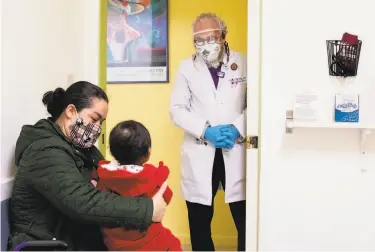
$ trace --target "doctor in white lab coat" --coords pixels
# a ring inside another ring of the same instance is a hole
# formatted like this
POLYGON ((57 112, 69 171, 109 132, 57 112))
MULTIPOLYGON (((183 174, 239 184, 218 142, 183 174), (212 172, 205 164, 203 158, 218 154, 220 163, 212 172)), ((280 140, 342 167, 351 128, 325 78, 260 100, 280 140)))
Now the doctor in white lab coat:
POLYGON ((193 37, 196 54, 180 63, 170 101, 170 114, 173 122, 185 132, 181 148, 181 163, 182 190, 187 204, 192 247, 193 251, 215 251, 211 235, 211 223, 213 215, 213 206, 214 198, 220 183, 225 191, 225 202, 229 204, 238 233, 238 251, 245 251, 245 225, 246 219, 245 198, 245 148, 244 139, 246 135, 246 99, 247 71, 246 56, 230 50, 225 38, 227 28, 223 20, 212 13, 202 13, 193 24, 193 37))

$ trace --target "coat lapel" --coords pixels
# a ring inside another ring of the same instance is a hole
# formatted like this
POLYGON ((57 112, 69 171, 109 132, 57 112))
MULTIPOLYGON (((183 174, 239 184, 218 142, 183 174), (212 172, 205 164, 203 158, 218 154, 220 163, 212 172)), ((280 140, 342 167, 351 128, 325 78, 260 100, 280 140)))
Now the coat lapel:
POLYGON ((202 84, 207 87, 210 91, 215 92, 216 92, 216 89, 210 72, 206 64, 203 59, 199 56, 197 56, 195 60, 196 67, 200 77, 202 78, 201 81, 202 84))
POLYGON ((226 55, 224 55, 224 63, 221 68, 221 70, 224 74, 224 76, 223 78, 219 78, 218 89, 217 87, 218 92, 224 91, 223 92, 225 93, 230 84, 230 80, 232 75, 233 75, 233 71, 230 68, 231 65, 233 61, 233 57, 234 56, 230 55, 228 63, 226 60, 226 55))

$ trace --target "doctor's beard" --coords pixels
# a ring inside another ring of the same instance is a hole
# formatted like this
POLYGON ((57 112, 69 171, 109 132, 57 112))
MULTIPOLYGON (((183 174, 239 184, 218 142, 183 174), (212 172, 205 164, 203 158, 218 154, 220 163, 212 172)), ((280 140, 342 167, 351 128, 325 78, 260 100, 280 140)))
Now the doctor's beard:
POLYGON ((209 67, 218 67, 223 57, 224 47, 220 44, 216 43, 212 44, 205 43, 204 45, 200 46, 196 46, 196 51, 197 55, 201 56, 208 66, 209 67))

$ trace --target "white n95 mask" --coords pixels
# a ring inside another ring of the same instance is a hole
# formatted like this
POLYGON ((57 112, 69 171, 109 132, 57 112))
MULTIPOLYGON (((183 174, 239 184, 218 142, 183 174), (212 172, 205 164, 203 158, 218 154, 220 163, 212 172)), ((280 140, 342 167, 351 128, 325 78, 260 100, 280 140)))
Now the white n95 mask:
POLYGON ((195 45, 197 54, 202 57, 205 62, 210 65, 215 67, 219 65, 220 63, 219 57, 221 52, 221 45, 217 43, 210 44, 206 42, 204 44, 199 46, 197 44, 196 47, 195 45))

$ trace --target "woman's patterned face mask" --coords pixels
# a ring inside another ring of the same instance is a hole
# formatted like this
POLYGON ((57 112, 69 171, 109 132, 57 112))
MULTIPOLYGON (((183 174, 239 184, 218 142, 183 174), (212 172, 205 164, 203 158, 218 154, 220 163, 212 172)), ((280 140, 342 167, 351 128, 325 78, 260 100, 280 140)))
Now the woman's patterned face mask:
POLYGON ((95 124, 91 123, 85 125, 83 119, 79 117, 78 117, 74 125, 73 125, 70 133, 72 141, 79 147, 82 148, 89 148, 93 146, 99 137, 102 129, 100 125, 95 124))

